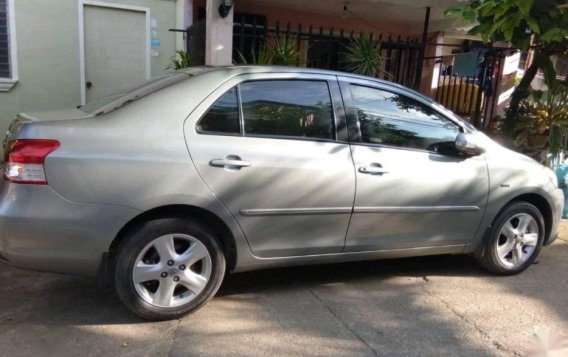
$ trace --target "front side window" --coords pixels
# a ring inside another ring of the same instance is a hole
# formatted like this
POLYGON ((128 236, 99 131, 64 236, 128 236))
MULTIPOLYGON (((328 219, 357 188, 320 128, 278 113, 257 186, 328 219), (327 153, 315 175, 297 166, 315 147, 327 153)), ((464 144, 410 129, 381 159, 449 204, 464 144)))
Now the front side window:
POLYGON ((197 130, 200 132, 226 134, 240 134, 239 121, 239 112, 237 92, 236 87, 227 92, 217 100, 197 124, 197 130))
POLYGON ((459 126, 427 106, 413 99, 395 93, 368 87, 356 85, 351 85, 350 87, 360 125, 362 142, 366 143, 425 150, 443 153, 453 150, 456 137, 460 131, 459 126))
POLYGON ((245 126, 245 135, 261 135, 325 139, 334 139, 334 119, 331 98, 327 82, 323 81, 293 80, 269 80, 265 81, 258 81, 246 82, 239 85, 245 126))

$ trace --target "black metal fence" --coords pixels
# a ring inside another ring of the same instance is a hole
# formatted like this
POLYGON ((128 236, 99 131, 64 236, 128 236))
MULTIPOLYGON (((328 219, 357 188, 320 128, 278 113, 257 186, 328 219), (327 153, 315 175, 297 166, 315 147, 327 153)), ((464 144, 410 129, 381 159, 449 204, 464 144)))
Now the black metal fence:
MULTIPOLYGON (((299 25, 293 28, 290 23, 282 26, 278 22, 272 27, 268 26, 265 17, 253 15, 235 16, 233 27, 233 61, 238 64, 244 59, 250 62, 254 53, 275 39, 292 39, 300 55, 297 65, 306 67, 345 71, 346 64, 344 54, 351 40, 359 36, 368 35, 380 44, 383 64, 379 77, 416 89, 420 88, 423 68, 426 61, 435 61, 434 78, 427 77, 436 84, 430 93, 425 93, 442 104, 465 117, 477 127, 487 128, 495 111, 501 76, 500 72, 505 52, 494 48, 476 48, 477 57, 468 71, 458 70, 456 63, 460 54, 424 58, 425 46, 418 38, 366 34, 358 32, 299 25)), ((201 21, 186 30, 172 30, 186 33, 186 47, 192 58, 193 65, 205 64, 205 21, 201 21)), ((426 44, 432 46, 438 44, 426 44)))
POLYGON ((432 98, 455 112, 465 117, 475 126, 486 128, 494 115, 496 108, 497 97, 500 87, 501 69, 504 53, 493 49, 478 49, 478 51, 463 54, 474 58, 469 69, 456 69, 456 58, 461 54, 428 58, 425 60, 436 59, 436 67, 434 73, 438 75, 434 79, 436 85, 431 94, 432 98))
MULTIPOLYGON (((238 21, 234 22, 233 35, 233 55, 235 62, 240 62, 241 56, 248 60, 253 57, 252 53, 272 39, 277 38, 285 38, 294 39, 300 55, 299 65, 307 67, 336 70, 345 70, 344 53, 351 39, 365 34, 341 29, 328 28, 299 25, 293 28, 290 23, 282 27, 277 21, 274 27, 269 27, 260 19, 254 18, 250 21, 246 21, 245 17, 241 17, 238 21)), ((406 38, 389 36, 385 37, 381 34, 373 38, 381 45, 381 53, 384 63, 379 77, 411 87, 418 88, 420 83, 423 53, 424 46, 415 38, 406 38)), ((374 34, 368 34, 372 39, 374 34)))
POLYGON ((205 55, 206 25, 205 21, 198 21, 193 25, 184 29, 169 29, 170 32, 184 33, 184 38, 186 43, 185 46, 186 51, 190 54, 191 62, 192 66, 205 65, 205 55))

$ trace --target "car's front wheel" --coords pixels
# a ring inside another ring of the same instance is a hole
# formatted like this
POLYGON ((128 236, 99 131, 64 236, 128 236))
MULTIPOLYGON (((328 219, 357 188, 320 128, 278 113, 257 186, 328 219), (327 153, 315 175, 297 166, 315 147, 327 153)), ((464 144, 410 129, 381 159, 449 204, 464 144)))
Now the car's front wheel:
POLYGON ((177 318, 197 309, 213 297, 221 284, 225 271, 225 259, 219 243, 206 227, 196 222, 178 218, 162 218, 147 222, 129 234, 120 246, 115 257, 114 283, 117 294, 129 309, 145 319, 158 320, 177 318))
POLYGON ((501 275, 511 275, 519 273, 527 268, 533 263, 537 256, 543 243, 545 231, 544 219, 540 211, 532 204, 525 202, 513 202, 502 210, 502 212, 498 215, 490 232, 489 238, 486 243, 484 255, 480 260, 481 265, 491 272, 501 275))

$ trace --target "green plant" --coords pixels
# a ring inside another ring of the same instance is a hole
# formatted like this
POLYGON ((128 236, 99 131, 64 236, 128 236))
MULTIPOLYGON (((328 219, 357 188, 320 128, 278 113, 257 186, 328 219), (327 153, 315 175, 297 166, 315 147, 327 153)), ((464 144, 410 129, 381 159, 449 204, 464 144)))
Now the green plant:
POLYGON ((175 55, 171 58, 171 62, 169 66, 165 69, 170 69, 177 70, 185 68, 191 67, 192 63, 191 55, 187 52, 186 51, 178 50, 175 55))
POLYGON ((271 46, 270 46, 265 43, 261 44, 251 51, 249 59, 239 51, 238 54, 240 64, 265 65, 275 65, 298 66, 300 58, 300 53, 298 50, 297 41, 291 37, 287 36, 282 41, 275 37, 271 46))
POLYGON ((343 59, 345 63, 345 70, 354 73, 374 77, 378 77, 381 71, 383 60, 381 54, 381 46, 379 42, 372 39, 371 35, 362 35, 359 37, 350 39, 350 43, 345 46, 345 51, 343 54, 343 59))
POLYGON ((503 41, 512 43, 515 47, 523 51, 534 50, 534 59, 513 93, 507 114, 507 118, 516 118, 520 101, 530 96, 530 85, 539 69, 543 71, 547 84, 552 86, 556 79, 556 73, 549 56, 563 54, 568 51, 568 8, 565 0, 470 0, 467 4, 446 10, 445 16, 458 16, 470 23, 478 23, 468 33, 472 35, 480 35, 485 42, 494 42, 503 41))
POLYGON ((274 45, 272 49, 274 56, 273 60, 273 64, 278 65, 292 66, 296 66, 299 64, 300 56, 296 39, 286 35, 283 41, 276 37, 274 40, 274 45))
POLYGON ((534 91, 525 99, 519 103, 518 116, 512 128, 513 136, 515 145, 521 150, 536 157, 544 158, 546 153, 550 153, 554 157, 568 149, 568 86, 559 84, 546 91, 534 91))
POLYGON ((244 54, 238 51, 238 58, 239 56, 238 62, 239 64, 258 65, 269 65, 273 64, 274 53, 264 44, 260 44, 257 49, 253 49, 250 54, 250 59, 247 59, 244 54))

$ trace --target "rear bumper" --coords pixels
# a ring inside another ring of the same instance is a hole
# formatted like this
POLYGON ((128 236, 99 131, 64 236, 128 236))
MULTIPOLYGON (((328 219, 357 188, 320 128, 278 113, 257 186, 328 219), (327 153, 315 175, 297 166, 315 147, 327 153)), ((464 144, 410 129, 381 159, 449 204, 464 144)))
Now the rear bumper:
POLYGON ((558 235, 559 224, 561 219, 562 214, 565 200, 563 192, 561 189, 555 189, 551 195, 552 203, 551 201, 552 207, 552 225, 551 229, 550 234, 547 238, 543 245, 549 245, 553 243, 557 239, 558 235))
POLYGON ((48 186, 11 184, 1 181, 0 186, 0 255, 11 265, 23 268, 45 271, 94 275, 97 271, 103 253, 107 251, 112 241, 120 229, 131 219, 140 213, 136 209, 115 206, 74 203, 63 198, 48 186))

